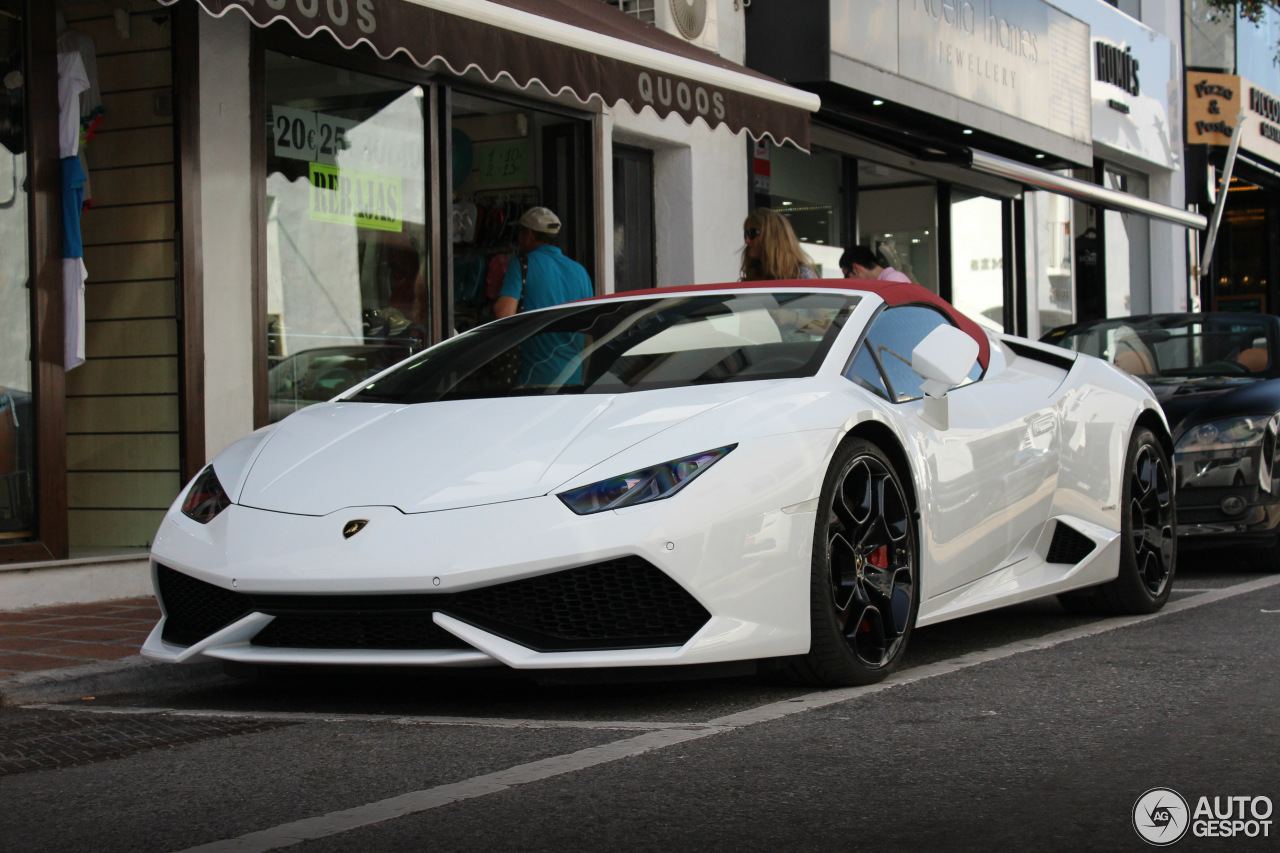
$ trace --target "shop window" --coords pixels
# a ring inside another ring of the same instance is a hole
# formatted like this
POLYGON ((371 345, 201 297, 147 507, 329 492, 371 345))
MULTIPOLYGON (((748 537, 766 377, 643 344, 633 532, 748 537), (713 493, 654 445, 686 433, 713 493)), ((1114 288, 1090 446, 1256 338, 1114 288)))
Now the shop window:
POLYGON ((937 226, 937 185, 933 180, 869 161, 859 160, 857 175, 858 192, 857 203, 860 242, 874 248, 884 266, 891 266, 907 275, 910 279, 935 293, 939 293, 937 226))
POLYGON ((24 22, 19 15, 23 5, 4 4, 0 18, 0 76, 6 83, 0 90, 0 545, 35 539, 35 416, 31 360, 31 290, 29 286, 26 113, 23 58, 24 22))
POLYGON ((951 302, 965 314, 993 328, 1004 331, 1005 258, 1004 254, 1003 201, 976 194, 954 187, 951 194, 951 264, 952 286, 951 302))
POLYGON ((1267 192, 1257 185, 1236 177, 1231 180, 1213 261, 1213 310, 1268 312, 1269 308, 1267 299, 1271 249, 1268 241, 1267 192))
POLYGON ((267 177, 266 181, 267 329, 269 416, 273 422, 302 407, 322 401, 425 346, 431 321, 426 276, 428 260, 426 239, 424 89, 418 85, 345 70, 269 51, 266 58, 267 177))
POLYGON ((838 153, 816 149, 809 155, 791 146, 781 147, 769 145, 767 183, 760 183, 761 195, 767 196, 769 206, 788 219, 805 251, 816 264, 819 277, 837 278, 842 275, 838 263, 843 250, 843 242, 847 233, 842 192, 844 156, 838 153))

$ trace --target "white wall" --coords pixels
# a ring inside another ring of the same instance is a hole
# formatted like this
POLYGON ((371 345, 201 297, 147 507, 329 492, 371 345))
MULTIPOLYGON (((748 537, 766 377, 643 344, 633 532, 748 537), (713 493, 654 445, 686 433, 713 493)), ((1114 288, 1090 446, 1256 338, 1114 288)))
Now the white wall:
POLYGON ((252 336, 253 274, 251 249, 252 177, 250 142, 255 129, 250 126, 249 60, 250 24, 244 16, 234 14, 219 18, 199 14, 200 131, 201 234, 204 301, 206 455, 208 459, 253 428, 253 343, 252 336))
MULTIPOLYGON (((605 111, 605 133, 612 141, 654 151, 655 201, 656 278, 658 287, 734 281, 738 278, 742 240, 741 226, 748 212, 749 194, 748 136, 735 135, 722 125, 713 131, 701 119, 688 126, 677 114, 661 120, 648 108, 638 115, 623 103, 605 111)), ((718 36, 718 54, 740 64, 745 54, 745 19, 742 9, 735 10, 733 0, 715 0, 718 36)), ((612 213, 612 169, 610 144, 603 152, 606 218, 612 213)), ((612 258, 612 227, 604 227, 606 258, 612 258)), ((612 268, 606 275, 606 290, 613 291, 612 268)))

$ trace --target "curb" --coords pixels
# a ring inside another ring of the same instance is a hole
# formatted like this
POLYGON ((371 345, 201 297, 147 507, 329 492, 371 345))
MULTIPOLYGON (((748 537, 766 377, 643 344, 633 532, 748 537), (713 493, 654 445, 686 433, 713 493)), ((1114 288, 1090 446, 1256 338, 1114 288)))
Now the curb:
POLYGON ((198 686, 217 683, 227 679, 219 662, 211 661, 202 663, 178 665, 149 661, 136 655, 120 660, 22 674, 0 679, 0 708, 39 703, 54 703, 139 690, 151 690, 198 686))

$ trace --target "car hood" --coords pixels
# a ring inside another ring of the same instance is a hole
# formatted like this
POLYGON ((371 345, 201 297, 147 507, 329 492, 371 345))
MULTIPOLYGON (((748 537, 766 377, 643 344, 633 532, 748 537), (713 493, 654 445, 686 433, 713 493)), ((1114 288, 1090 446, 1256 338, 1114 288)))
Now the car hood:
POLYGON ((1280 380, 1262 380, 1240 377, 1207 377, 1203 378, 1152 379, 1148 381, 1168 420, 1175 441, 1192 425, 1243 415, 1272 413, 1280 410, 1280 380))
POLYGON ((776 382, 754 382, 710 387, 681 388, 620 395, 531 396, 438 402, 411 405, 335 402, 308 407, 283 420, 263 442, 235 501, 244 506, 293 514, 322 515, 351 506, 394 506, 406 513, 422 513, 542 496, 567 480, 619 452, 678 423, 776 382))

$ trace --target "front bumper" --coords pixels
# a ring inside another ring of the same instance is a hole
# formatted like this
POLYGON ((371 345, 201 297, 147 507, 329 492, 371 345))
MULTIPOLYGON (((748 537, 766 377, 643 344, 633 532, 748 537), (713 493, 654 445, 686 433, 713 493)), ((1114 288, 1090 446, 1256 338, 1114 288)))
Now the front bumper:
POLYGON ((1280 495, 1269 493, 1260 487, 1260 446, 1238 453, 1218 451, 1199 453, 1178 453, 1175 459, 1177 483, 1177 535, 1185 545, 1265 545, 1274 542, 1280 529, 1280 495))
POLYGON ((575 516, 554 495, 463 509, 407 515, 392 507, 351 507, 323 517, 290 515, 234 505, 205 526, 172 512, 165 518, 152 550, 152 570, 164 616, 143 646, 143 656, 172 663, 208 659, 267 664, 474 666, 502 664, 524 670, 713 663, 802 654, 809 645, 808 594, 815 500, 826 441, 797 446, 794 436, 750 464, 717 464, 716 478, 703 478, 673 499, 589 516, 575 516), (368 520, 364 530, 344 540, 342 528, 352 519, 368 520), (174 581, 188 590, 189 603, 180 604, 174 581), (778 460, 776 467, 758 468, 761 458, 778 460))

